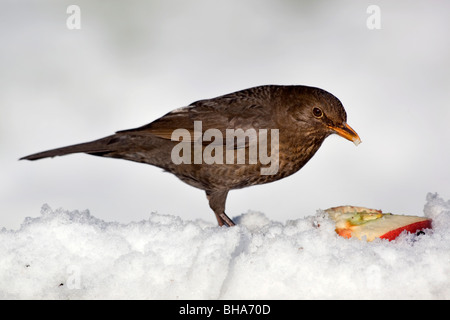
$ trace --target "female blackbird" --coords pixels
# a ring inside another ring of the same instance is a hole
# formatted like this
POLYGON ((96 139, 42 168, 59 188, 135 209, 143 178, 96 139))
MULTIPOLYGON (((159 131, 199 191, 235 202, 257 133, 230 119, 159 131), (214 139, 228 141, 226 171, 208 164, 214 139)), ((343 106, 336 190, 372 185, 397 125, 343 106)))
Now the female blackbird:
POLYGON ((185 107, 174 110, 151 123, 135 129, 120 131, 113 135, 97 140, 29 155, 20 159, 34 160, 75 153, 85 153, 98 156, 124 159, 153 165, 161 168, 173 174, 186 183, 205 191, 210 205, 216 216, 219 225, 234 226, 233 222, 225 213, 225 204, 227 195, 230 190, 279 180, 298 171, 311 159, 327 136, 336 133, 358 145, 361 141, 356 132, 346 123, 347 117, 341 102, 333 95, 319 88, 303 86, 288 86, 266 85, 243 90, 211 99, 197 101, 185 107))

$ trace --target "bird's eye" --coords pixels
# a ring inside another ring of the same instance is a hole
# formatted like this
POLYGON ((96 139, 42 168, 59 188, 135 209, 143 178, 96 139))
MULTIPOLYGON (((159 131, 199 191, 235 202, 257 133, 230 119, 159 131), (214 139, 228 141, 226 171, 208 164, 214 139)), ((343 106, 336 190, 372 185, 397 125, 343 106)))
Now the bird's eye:
POLYGON ((321 109, 316 107, 314 107, 312 111, 314 116, 317 118, 321 118, 323 115, 323 113, 321 109))

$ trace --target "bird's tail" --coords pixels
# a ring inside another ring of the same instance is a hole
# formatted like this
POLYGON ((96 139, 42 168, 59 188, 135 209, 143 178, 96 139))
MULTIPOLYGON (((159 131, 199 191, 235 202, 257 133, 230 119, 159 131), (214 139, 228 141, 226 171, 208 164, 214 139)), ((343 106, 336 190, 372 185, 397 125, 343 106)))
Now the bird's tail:
POLYGON ((115 148, 111 147, 118 141, 117 135, 113 135, 101 139, 89 142, 77 144, 69 146, 54 149, 33 154, 21 158, 18 160, 38 160, 44 158, 66 155, 76 153, 86 153, 94 155, 102 155, 109 152, 115 148))

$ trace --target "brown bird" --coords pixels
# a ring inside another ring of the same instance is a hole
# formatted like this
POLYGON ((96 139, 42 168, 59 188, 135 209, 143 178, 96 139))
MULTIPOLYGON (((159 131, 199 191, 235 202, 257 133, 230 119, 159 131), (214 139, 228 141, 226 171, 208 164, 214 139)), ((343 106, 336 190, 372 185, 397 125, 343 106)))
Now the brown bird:
POLYGON ((297 172, 309 161, 319 148, 328 135, 335 133, 359 145, 360 139, 356 132, 346 123, 347 115, 340 101, 333 95, 319 88, 303 86, 285 86, 267 85, 252 88, 209 99, 197 101, 188 106, 174 110, 151 123, 135 129, 125 130, 95 141, 73 145, 30 155, 20 159, 34 160, 75 153, 85 153, 98 156, 124 159, 156 166, 175 175, 180 179, 190 185, 205 191, 210 205, 216 216, 219 225, 233 226, 234 222, 225 214, 225 202, 229 190, 276 181, 297 172))

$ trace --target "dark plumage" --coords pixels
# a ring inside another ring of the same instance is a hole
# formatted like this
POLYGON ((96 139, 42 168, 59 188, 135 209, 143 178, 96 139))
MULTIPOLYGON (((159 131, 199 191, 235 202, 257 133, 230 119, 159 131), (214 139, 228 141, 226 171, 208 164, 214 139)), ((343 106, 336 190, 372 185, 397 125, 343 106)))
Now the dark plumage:
POLYGON ((124 159, 154 165, 174 174, 183 181, 206 192, 210 206, 213 210, 220 225, 235 225, 225 213, 225 202, 229 190, 275 181, 295 173, 307 163, 319 148, 327 136, 336 133, 357 144, 361 142, 358 136, 346 123, 347 117, 341 102, 333 95, 321 89, 303 86, 281 86, 269 85, 251 88, 211 99, 197 101, 186 107, 174 110, 149 124, 135 129, 120 131, 113 135, 97 140, 29 155, 20 159, 34 160, 74 153, 85 153, 98 156, 124 159), (248 137, 240 140, 228 135, 227 129, 244 130, 248 137), (183 139, 171 136, 175 129, 185 129, 183 139), (269 162, 260 157, 266 145, 269 162), (210 139, 202 134, 208 131, 214 136, 210 139), (245 150, 245 157, 238 159, 238 154, 245 150), (183 158, 185 163, 175 164, 183 158), (227 152, 232 155, 227 162, 227 152), (256 159, 249 156, 256 155, 256 159))

